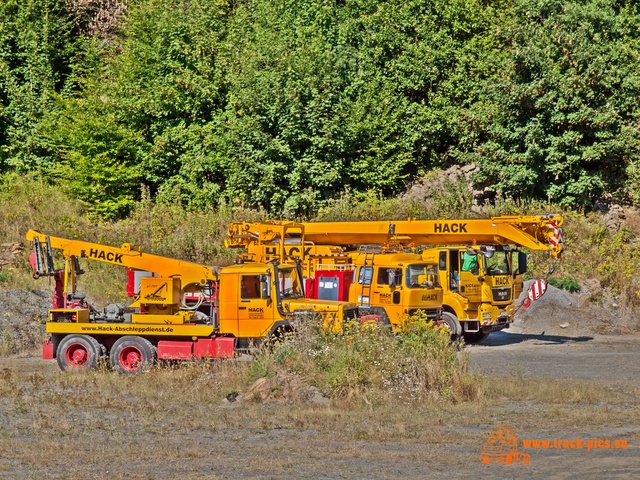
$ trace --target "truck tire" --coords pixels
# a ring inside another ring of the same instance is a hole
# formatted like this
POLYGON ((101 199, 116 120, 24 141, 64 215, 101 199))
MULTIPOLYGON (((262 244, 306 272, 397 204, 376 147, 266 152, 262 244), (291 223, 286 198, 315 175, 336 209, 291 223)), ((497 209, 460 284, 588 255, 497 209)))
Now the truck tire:
POLYGON ((105 344, 101 342, 99 342, 100 352, 100 359, 98 360, 103 359, 101 360, 107 359, 108 355, 108 353, 107 348, 105 344))
POLYGON ((442 318, 446 327, 451 333, 451 341, 457 341, 462 333, 462 327, 456 316, 454 314, 447 312, 442 312, 442 318))
POLYGON ((62 339, 58 346, 56 354, 57 362, 60 369, 64 371, 88 371, 94 369, 97 365, 102 353, 100 344, 95 338, 85 335, 68 335, 62 339))
POLYGON ((110 360, 112 369, 121 374, 137 374, 151 369, 157 359, 157 350, 150 341, 144 338, 136 336, 125 336, 120 338, 114 343, 110 353, 110 360))

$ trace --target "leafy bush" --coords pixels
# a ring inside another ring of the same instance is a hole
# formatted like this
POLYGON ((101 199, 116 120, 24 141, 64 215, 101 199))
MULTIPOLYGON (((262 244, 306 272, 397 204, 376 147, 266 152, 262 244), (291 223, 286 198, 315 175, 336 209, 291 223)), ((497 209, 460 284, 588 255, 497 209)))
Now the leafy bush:
POLYGON ((48 164, 51 160, 43 149, 36 131, 39 122, 52 105, 50 92, 73 88, 72 75, 75 66, 82 62, 85 45, 74 33, 74 19, 66 0, 36 0, 25 2, 18 0, 4 0, 0 6, 0 173, 10 170, 23 171, 48 164))
POLYGON ((580 291, 580 285, 578 281, 574 278, 568 277, 549 277, 548 282, 555 287, 561 289, 565 290, 571 293, 575 293, 580 291))
POLYGON ((292 333, 287 335, 272 348, 260 350, 255 362, 254 374, 258 376, 270 376, 284 368, 302 376, 333 398, 370 401, 383 398, 404 402, 440 397, 455 401, 472 399, 479 395, 478 379, 468 373, 465 358, 460 357, 457 344, 451 344, 449 332, 435 326, 419 314, 406 319, 404 330, 398 333, 371 323, 350 322, 345 325, 341 333, 325 333, 318 324, 311 322, 301 322, 292 333))
POLYGON ((638 38, 637 21, 638 5, 625 2, 591 0, 583 2, 513 2, 513 10, 497 33, 497 41, 505 47, 494 53, 488 63, 493 72, 504 72, 500 79, 488 77, 485 91, 491 102, 477 104, 473 109, 480 107, 477 117, 483 118, 478 129, 485 140, 475 149, 477 161, 482 167, 479 178, 493 185, 497 190, 515 197, 545 198, 566 207, 591 208, 594 200, 605 192, 612 193, 624 187, 627 173, 633 177, 637 168, 639 138, 637 129, 630 127, 637 119, 636 107, 628 101, 627 93, 640 91, 637 58, 624 45, 634 44, 638 38))

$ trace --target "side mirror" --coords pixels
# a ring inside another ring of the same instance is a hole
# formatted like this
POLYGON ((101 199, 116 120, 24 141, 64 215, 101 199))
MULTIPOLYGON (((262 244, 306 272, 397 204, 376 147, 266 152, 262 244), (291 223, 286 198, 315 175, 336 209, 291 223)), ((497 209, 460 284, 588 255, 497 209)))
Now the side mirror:
POLYGON ((439 270, 443 270, 442 271, 446 270, 447 266, 447 253, 445 252, 441 252, 439 258, 439 270))
POLYGON ((269 276, 264 274, 260 274, 259 277, 261 292, 261 298, 265 299, 269 299, 270 297, 270 293, 269 276))
POLYGON ((518 272, 516 272, 520 275, 526 273, 527 269, 527 254, 524 252, 518 252, 518 272))

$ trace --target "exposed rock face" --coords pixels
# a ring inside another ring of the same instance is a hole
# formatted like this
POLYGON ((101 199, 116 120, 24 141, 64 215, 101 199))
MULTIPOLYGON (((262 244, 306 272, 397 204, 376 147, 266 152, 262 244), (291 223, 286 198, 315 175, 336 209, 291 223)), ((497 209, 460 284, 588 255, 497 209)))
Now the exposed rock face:
POLYGON ((227 395, 225 401, 229 403, 240 402, 251 402, 285 404, 300 404, 327 405, 329 400, 318 388, 308 384, 303 377, 286 372, 279 372, 271 377, 263 377, 255 381, 246 391, 241 394, 227 395))
POLYGON ((456 184, 461 182, 466 185, 466 189, 473 200, 475 207, 474 209, 480 212, 487 201, 491 201, 495 200, 497 192, 489 186, 478 184, 474 182, 474 175, 479 172, 479 167, 474 164, 468 165, 454 165, 445 170, 433 172, 411 187, 410 191, 404 197, 414 199, 428 199, 433 191, 444 189, 446 184, 456 184))
POLYGON ((11 242, 13 243, 0 244, 0 270, 8 268, 17 266, 19 261, 22 256, 24 252, 24 247, 21 243, 17 242, 11 242))
POLYGON ((605 224, 608 229, 614 231, 618 231, 626 218, 626 216, 622 206, 615 204, 610 206, 608 212, 604 214, 603 219, 605 224))
POLYGON ((51 305, 51 295, 45 290, 0 290, 0 353, 15 353, 37 347, 42 344, 44 332, 44 322, 47 316, 47 312, 51 305))

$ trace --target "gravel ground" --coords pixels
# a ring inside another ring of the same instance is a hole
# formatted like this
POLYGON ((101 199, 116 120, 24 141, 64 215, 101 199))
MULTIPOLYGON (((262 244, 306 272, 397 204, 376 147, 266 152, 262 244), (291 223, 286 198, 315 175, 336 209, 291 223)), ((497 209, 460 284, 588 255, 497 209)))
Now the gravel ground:
MULTIPOLYGON (((638 478, 640 474, 640 424, 622 413, 628 405, 575 406, 586 414, 569 424, 559 419, 561 428, 546 420, 536 423, 535 419, 559 414, 552 408, 531 402, 505 398, 480 413, 469 405, 445 414, 425 404, 415 411, 423 419, 433 415, 433 423, 416 422, 420 427, 397 425, 404 433, 400 440, 372 440, 348 433, 361 426, 344 424, 335 431, 293 426, 299 411, 284 412, 291 423, 284 427, 264 426, 273 415, 283 415, 282 406, 264 406, 259 413, 265 419, 263 423, 239 422, 237 428, 220 428, 216 419, 232 416, 242 419, 245 406, 228 407, 215 398, 207 408, 211 417, 202 420, 202 426, 193 432, 172 423, 170 415, 143 422, 131 413, 107 408, 97 411, 93 406, 74 403, 32 406, 26 393, 21 403, 9 396, 0 400, 0 479, 79 479, 162 478, 207 479, 248 478, 378 479, 413 478, 550 478, 567 479, 638 478), (530 465, 481 464, 480 451, 490 431, 506 420, 516 429, 520 451, 530 454, 530 465), (555 439, 625 439, 629 444, 627 449, 523 449, 522 439, 555 439), (617 408, 621 415, 609 413, 610 425, 594 419, 608 408, 617 408), (113 462, 113 458, 127 458, 131 460, 113 462)), ((471 370, 496 380, 505 375, 533 379, 562 379, 588 382, 595 387, 625 389, 636 400, 640 394, 640 334, 604 335, 597 333, 604 324, 607 331, 633 327, 633 321, 622 323, 611 310, 592 307, 581 298, 552 288, 529 309, 519 309, 516 322, 508 331, 493 333, 479 345, 467 346, 471 370)), ((18 329, 25 333, 12 337, 14 342, 35 342, 40 333, 42 313, 50 306, 47 292, 0 292, 3 332, 18 329)), ((0 356, 0 375, 10 371, 24 379, 25 385, 35 384, 39 375, 59 376, 55 362, 41 361, 36 350, 29 353, 0 356)), ((328 418, 335 414, 330 406, 318 406, 327 410, 328 418)), ((369 422, 376 423, 374 411, 369 422)))

